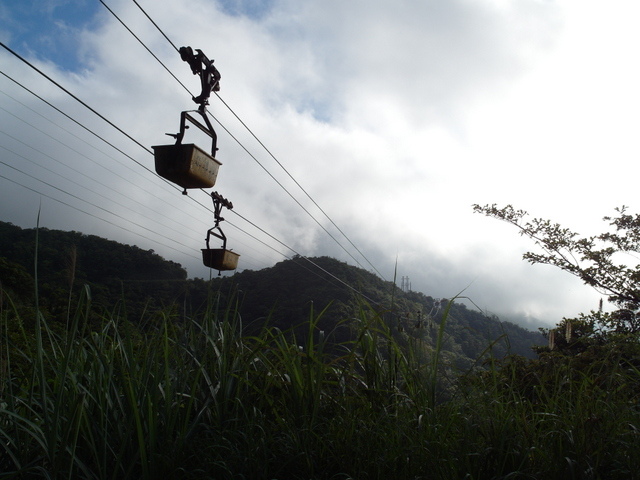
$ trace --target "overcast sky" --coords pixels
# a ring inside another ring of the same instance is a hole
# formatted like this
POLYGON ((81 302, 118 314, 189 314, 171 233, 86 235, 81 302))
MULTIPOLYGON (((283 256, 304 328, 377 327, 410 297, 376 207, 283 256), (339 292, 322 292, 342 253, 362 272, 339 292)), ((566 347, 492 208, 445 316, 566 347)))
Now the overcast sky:
MULTIPOLYGON (((220 121, 217 158, 223 163, 214 189, 233 202, 235 213, 224 214, 228 246, 241 254, 241 269, 260 269, 298 253, 305 256, 330 255, 392 278, 397 257, 399 277, 408 276, 413 289, 435 297, 450 297, 463 290, 480 308, 537 329, 597 307, 600 296, 571 276, 548 266, 531 266, 520 258, 532 245, 511 226, 473 213, 471 204, 510 204, 589 235, 606 227, 601 219, 622 204, 637 212, 637 172, 640 99, 638 59, 640 6, 636 1, 468 0, 321 1, 315 0, 198 0, 167 2, 137 1, 177 47, 187 45, 203 50, 222 73, 220 96, 276 158, 263 149, 218 97, 212 97, 209 111, 220 121)), ((118 148, 114 149, 2 75, 0 84, 0 220, 34 228, 39 209, 41 226, 94 234, 155 251, 185 266, 191 276, 210 277, 199 259, 207 229, 213 225, 209 196, 197 190, 185 197, 154 174, 154 157, 6 51, 0 48, 0 70, 118 148)), ((180 111, 196 108, 187 91, 158 63, 98 0, 0 0, 0 40, 146 147, 173 142, 164 134, 177 132, 180 111)), ((193 94, 199 94, 199 82, 171 45, 131 0, 104 1, 193 94)), ((208 141, 190 130, 185 139, 207 147, 208 141)))

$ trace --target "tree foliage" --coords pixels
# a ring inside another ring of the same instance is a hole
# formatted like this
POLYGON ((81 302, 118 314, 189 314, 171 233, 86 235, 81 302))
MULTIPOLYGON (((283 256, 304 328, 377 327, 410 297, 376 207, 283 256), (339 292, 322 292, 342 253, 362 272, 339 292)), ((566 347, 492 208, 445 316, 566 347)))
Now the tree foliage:
POLYGON ((595 312, 581 316, 580 320, 587 323, 592 322, 604 332, 622 334, 640 334, 640 262, 634 254, 640 252, 640 215, 627 214, 627 207, 615 208, 616 215, 602 219, 608 224, 608 229, 598 235, 584 236, 549 220, 538 218, 528 219, 528 213, 514 208, 510 205, 500 209, 495 204, 486 206, 473 205, 475 212, 505 221, 517 227, 522 235, 530 238, 541 248, 542 252, 527 252, 522 257, 533 264, 546 264, 555 266, 575 276, 607 297, 608 301, 617 308, 611 313, 595 312))
MULTIPOLYGON (((238 292, 241 300, 238 308, 245 325, 252 326, 258 330, 266 323, 284 330, 299 326, 303 333, 310 309, 324 312, 317 325, 320 330, 348 335, 343 337, 333 335, 332 339, 340 341, 348 338, 349 330, 344 328, 336 330, 335 326, 356 316, 362 300, 354 291, 348 289, 341 281, 351 286, 364 295, 364 300, 382 316, 400 343, 419 343, 429 350, 435 344, 439 322, 448 299, 436 299, 418 292, 402 292, 392 283, 381 279, 372 273, 329 257, 315 257, 306 259, 295 257, 259 271, 244 270, 231 277, 215 278, 212 283, 213 290, 221 292, 222 302, 234 301, 233 292, 238 292), (309 260, 322 270, 309 268, 309 260)), ((455 302, 450 307, 443 348, 454 364, 465 370, 481 356, 491 354, 499 358, 511 352, 533 358, 532 346, 544 344, 544 338, 539 334, 468 308, 463 303, 455 302)))
MULTIPOLYGON (((154 307, 170 304, 178 297, 186 294, 186 282, 187 272, 178 264, 164 259, 152 250, 144 250, 136 246, 126 245, 93 235, 40 228, 38 232, 37 265, 39 308, 44 309, 53 319, 66 320, 70 296, 73 300, 81 286, 90 285, 94 303, 108 308, 125 299, 129 316, 133 318, 154 307)), ((24 229, 6 222, 0 222, 0 284, 11 293, 12 299, 21 303, 33 302, 36 246, 36 229, 24 229)))

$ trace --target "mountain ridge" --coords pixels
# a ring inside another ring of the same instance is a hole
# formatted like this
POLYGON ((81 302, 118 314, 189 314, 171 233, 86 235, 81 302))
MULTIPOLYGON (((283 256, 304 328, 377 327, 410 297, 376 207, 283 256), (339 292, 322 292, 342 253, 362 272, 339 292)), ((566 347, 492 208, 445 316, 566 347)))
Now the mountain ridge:
MULTIPOLYGON (((380 279, 375 274, 330 257, 293 257, 261 270, 245 270, 228 277, 216 277, 209 281, 187 278, 186 270, 176 263, 166 260, 151 250, 145 250, 92 235, 40 228, 38 232, 38 286, 42 306, 53 316, 62 316, 69 299, 69 292, 77 291, 80 285, 90 285, 94 302, 107 309, 124 300, 129 317, 134 321, 142 320, 144 315, 171 305, 184 316, 195 314, 206 306, 211 292, 215 292, 223 308, 236 308, 247 327, 259 328, 266 325, 284 329, 303 329, 311 316, 323 312, 317 327, 332 332, 338 324, 355 320, 363 308, 378 314, 391 333, 405 342, 419 342, 429 349, 435 345, 437 330, 443 319, 442 313, 450 299, 436 299, 420 292, 402 291, 394 283, 380 279)), ((468 308, 453 299, 446 319, 444 348, 461 368, 469 366, 488 353, 500 357, 511 353, 533 358, 532 346, 544 343, 543 335, 468 308)), ((0 222, 0 280, 4 289, 29 302, 29 291, 34 283, 35 229, 24 229, 5 222, 0 222)))

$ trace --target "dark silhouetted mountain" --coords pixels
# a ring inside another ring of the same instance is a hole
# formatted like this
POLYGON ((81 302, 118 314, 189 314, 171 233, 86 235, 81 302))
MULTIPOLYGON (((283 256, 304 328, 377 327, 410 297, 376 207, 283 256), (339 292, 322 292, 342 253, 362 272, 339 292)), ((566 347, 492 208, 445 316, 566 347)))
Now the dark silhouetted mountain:
MULTIPOLYGON (((266 325, 292 330, 303 338, 307 333, 310 317, 319 317, 317 330, 332 334, 334 343, 348 340, 365 316, 377 316, 399 343, 422 345, 426 351, 433 349, 448 301, 411 291, 405 292, 367 271, 329 257, 295 257, 259 271, 245 270, 228 277, 217 277, 213 280, 187 279, 187 272, 178 264, 164 259, 154 252, 81 233, 44 229, 24 229, 0 221, 0 279, 2 287, 22 303, 34 302, 36 234, 37 232, 37 283, 41 307, 54 318, 65 318, 70 294, 74 297, 84 284, 90 287, 93 303, 109 310, 119 305, 134 322, 160 309, 172 308, 176 318, 193 315, 205 308, 212 298, 219 300, 218 306, 238 311, 248 334, 266 325)), ((531 346, 545 343, 540 334, 469 308, 456 301, 451 304, 446 319, 443 350, 461 367, 469 366, 480 357, 489 353, 501 358, 508 352, 534 358, 531 346)))

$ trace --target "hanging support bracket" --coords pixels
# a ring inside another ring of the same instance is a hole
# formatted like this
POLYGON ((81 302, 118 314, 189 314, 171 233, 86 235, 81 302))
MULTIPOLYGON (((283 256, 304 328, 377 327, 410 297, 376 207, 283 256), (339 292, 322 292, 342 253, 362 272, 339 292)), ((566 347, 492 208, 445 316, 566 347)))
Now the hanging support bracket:
POLYGON ((208 230, 206 240, 207 249, 210 249, 210 238, 212 235, 222 240, 223 240, 222 249, 226 250, 226 245, 227 239, 219 225, 225 219, 221 216, 222 208, 233 209, 233 204, 216 192, 212 192, 211 195, 213 201, 215 222, 214 227, 208 230))
POLYGON ((192 97, 193 101, 202 107, 208 104, 208 99, 212 91, 219 91, 220 87, 219 83, 221 78, 219 71, 213 66, 213 60, 209 60, 205 54, 200 49, 196 49, 196 54, 191 47, 180 47, 179 52, 182 60, 189 64, 194 75, 199 75, 201 80, 201 94, 197 97, 192 97))

